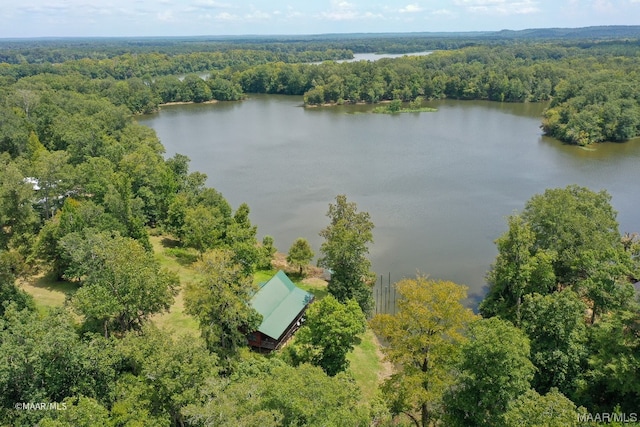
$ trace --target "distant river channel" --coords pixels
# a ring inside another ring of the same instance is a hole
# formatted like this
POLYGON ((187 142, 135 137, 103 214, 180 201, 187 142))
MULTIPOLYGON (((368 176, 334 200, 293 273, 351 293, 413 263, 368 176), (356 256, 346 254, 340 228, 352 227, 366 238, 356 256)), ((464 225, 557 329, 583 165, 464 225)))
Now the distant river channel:
POLYGON ((272 235, 279 250, 285 253, 298 236, 309 240, 317 255, 322 240, 317 233, 329 223, 325 213, 337 194, 344 194, 363 211, 368 211, 375 226, 370 255, 375 273, 387 283, 390 272, 392 282, 419 274, 467 285, 472 302, 480 299, 486 291, 485 276, 497 253, 494 242, 506 229, 506 217, 522 209, 528 198, 549 188, 576 184, 596 190, 606 189, 612 196, 622 232, 640 231, 640 141, 602 144, 588 150, 566 145, 542 135, 540 127, 543 104, 512 104, 475 101, 441 101, 429 103, 437 113, 369 114, 373 107, 367 105, 303 108, 301 96, 252 95, 246 101, 168 106, 156 114, 140 117, 139 122, 154 129, 165 146, 167 158, 179 152, 191 158, 191 169, 207 173, 209 185, 222 192, 235 209, 242 201, 250 205, 252 222, 258 226, 258 236, 272 235))

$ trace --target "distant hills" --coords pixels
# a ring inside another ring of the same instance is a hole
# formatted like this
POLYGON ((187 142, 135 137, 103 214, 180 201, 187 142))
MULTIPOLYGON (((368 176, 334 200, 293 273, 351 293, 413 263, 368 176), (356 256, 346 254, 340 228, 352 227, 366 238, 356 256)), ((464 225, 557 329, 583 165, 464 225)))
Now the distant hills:
POLYGON ((640 38, 640 26, 590 26, 592 27, 572 28, 551 28, 529 29, 516 31, 512 30, 506 30, 490 33, 485 33, 485 36, 490 36, 511 39, 519 38, 528 39, 592 39, 623 38, 640 38))

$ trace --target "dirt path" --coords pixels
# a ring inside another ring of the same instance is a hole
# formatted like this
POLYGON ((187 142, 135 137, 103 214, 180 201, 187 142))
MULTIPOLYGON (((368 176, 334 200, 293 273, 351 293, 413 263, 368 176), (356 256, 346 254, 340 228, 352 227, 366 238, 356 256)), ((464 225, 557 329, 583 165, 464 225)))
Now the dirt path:
POLYGON ((393 367, 392 363, 386 360, 384 355, 382 351, 383 345, 380 341, 377 335, 374 332, 374 342, 376 346, 376 354, 380 362, 381 369, 378 373, 379 381, 381 382, 390 377, 393 373, 393 367))

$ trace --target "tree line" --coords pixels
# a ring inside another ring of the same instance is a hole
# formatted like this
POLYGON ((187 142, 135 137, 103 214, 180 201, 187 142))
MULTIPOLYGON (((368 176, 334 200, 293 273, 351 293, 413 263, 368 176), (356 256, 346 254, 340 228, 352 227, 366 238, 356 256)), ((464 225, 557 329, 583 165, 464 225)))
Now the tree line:
POLYGON ((133 113, 153 113, 162 103, 240 100, 248 93, 303 95, 306 105, 317 105, 400 100, 404 102, 439 99, 487 100, 501 102, 529 102, 552 101, 542 120, 542 129, 549 135, 571 144, 587 145, 595 142, 628 140, 640 135, 640 90, 638 84, 638 44, 625 42, 588 44, 582 47, 566 46, 558 42, 531 42, 519 44, 468 46, 460 49, 436 51, 427 56, 340 63, 332 60, 353 56, 350 50, 329 50, 322 52, 291 53, 265 50, 229 50, 221 52, 196 52, 171 56, 158 53, 124 54, 105 59, 83 59, 54 64, 0 65, 0 85, 15 104, 26 109, 30 101, 49 91, 79 89, 109 99, 113 104, 125 106, 133 113), (314 64, 303 62, 316 59, 329 61, 314 64), (196 73, 209 73, 204 79, 196 73))

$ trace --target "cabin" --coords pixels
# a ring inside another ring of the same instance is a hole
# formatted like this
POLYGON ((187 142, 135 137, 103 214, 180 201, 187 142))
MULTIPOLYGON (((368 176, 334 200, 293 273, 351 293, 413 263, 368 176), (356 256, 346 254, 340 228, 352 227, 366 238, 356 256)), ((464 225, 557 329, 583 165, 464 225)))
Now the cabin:
POLYGON ((249 345, 254 349, 261 352, 270 352, 278 349, 291 337, 304 321, 304 314, 308 306, 314 299, 313 295, 297 287, 281 269, 268 281, 263 283, 250 302, 250 306, 262 315, 263 319, 258 329, 247 335, 249 345))

